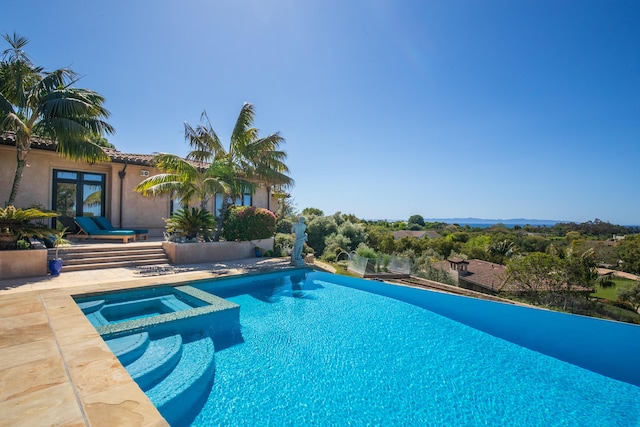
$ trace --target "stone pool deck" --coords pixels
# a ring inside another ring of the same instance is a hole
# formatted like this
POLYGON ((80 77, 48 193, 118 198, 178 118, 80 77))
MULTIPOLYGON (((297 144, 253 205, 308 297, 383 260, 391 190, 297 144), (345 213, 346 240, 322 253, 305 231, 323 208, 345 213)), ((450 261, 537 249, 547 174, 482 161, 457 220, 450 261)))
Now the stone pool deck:
POLYGON ((72 299, 71 295, 167 284, 238 274, 291 268, 287 258, 253 258, 237 261, 173 266, 169 265, 151 268, 122 268, 62 273, 57 277, 44 276, 33 278, 0 280, 0 426, 157 426, 168 426, 166 422, 109 349, 72 299))

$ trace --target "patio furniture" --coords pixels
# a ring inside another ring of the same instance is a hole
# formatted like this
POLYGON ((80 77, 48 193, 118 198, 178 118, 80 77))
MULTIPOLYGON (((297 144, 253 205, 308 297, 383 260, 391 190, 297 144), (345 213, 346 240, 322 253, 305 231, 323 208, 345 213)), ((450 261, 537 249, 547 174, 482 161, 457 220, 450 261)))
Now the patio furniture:
MULTIPOLYGON (((120 229, 114 227, 110 221, 106 217, 100 216, 92 217, 93 221, 103 230, 111 231, 124 230, 120 229)), ((133 228, 126 230, 131 230, 135 232, 136 236, 136 240, 138 240, 142 237, 145 241, 147 239, 148 229, 139 229, 133 228)))
POLYGON ((75 217, 74 219, 80 230, 79 234, 71 235, 68 237, 82 239, 84 238, 89 239, 119 239, 126 243, 130 241, 135 241, 135 236, 136 234, 134 230, 112 230, 112 231, 100 229, 96 223, 89 217, 75 217))

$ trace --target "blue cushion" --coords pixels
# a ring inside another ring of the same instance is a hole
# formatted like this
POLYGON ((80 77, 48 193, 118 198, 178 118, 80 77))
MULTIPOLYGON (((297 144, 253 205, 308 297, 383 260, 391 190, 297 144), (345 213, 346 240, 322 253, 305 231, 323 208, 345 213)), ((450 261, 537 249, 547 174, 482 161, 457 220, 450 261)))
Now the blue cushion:
POLYGON ((104 230, 100 229, 94 221, 89 217, 75 217, 74 219, 83 231, 89 235, 104 236, 123 236, 136 235, 135 231, 131 230, 104 230))

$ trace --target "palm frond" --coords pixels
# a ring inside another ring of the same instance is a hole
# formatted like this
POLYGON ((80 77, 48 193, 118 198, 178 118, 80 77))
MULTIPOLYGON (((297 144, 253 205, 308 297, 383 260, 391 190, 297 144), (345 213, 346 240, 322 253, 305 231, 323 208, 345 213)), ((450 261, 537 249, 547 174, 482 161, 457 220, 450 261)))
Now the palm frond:
POLYGON ((97 161, 103 161, 107 162, 111 159, 100 146, 91 142, 87 136, 75 137, 68 137, 65 135, 57 137, 57 152, 67 159, 75 159, 94 163, 97 161))

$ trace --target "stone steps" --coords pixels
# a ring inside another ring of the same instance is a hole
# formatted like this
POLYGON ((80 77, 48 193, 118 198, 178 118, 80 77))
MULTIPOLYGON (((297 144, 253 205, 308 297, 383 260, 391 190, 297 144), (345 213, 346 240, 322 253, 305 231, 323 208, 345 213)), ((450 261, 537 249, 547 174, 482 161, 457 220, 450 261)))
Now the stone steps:
MULTIPOLYGON (((161 242, 150 244, 146 243, 142 246, 133 246, 136 244, 130 244, 121 247, 109 245, 107 246, 92 246, 84 245, 76 247, 70 247, 60 248, 58 256, 63 260, 62 272, 93 270, 98 269, 117 268, 141 266, 170 264, 170 260, 162 248, 161 242)), ((54 258, 55 254, 55 249, 49 249, 48 254, 48 259, 54 258)))

